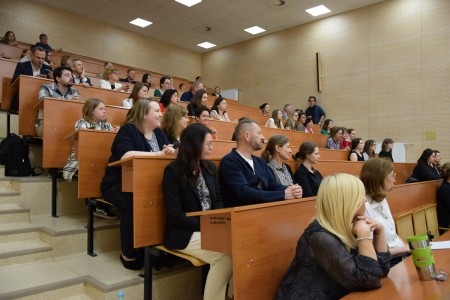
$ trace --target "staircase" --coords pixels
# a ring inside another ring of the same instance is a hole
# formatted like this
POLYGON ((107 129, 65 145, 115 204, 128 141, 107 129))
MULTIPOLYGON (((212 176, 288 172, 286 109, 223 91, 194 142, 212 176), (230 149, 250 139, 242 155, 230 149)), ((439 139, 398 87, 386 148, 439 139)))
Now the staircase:
MULTIPOLYGON (((92 257, 86 254, 87 244, 87 232, 85 227, 87 220, 87 211, 83 199, 77 199, 77 182, 68 183, 62 180, 58 182, 58 218, 51 218, 51 180, 45 175, 34 177, 4 177, 4 165, 0 168, 0 299, 66 299, 73 300, 84 299, 107 300, 117 299, 118 290, 123 290, 127 299, 143 299, 144 290, 143 279, 137 275, 141 272, 124 269, 119 259, 120 250, 119 221, 95 218, 95 228, 94 247, 98 256, 92 257)), ((160 271, 153 271, 152 279, 153 285, 153 299, 169 300, 174 299, 201 300, 201 268, 195 268, 182 261, 170 269, 164 268, 160 271)), ((37 165, 33 156, 38 158, 40 149, 31 150, 32 165, 37 165)), ((5 124, 3 118, 4 113, 0 113, 0 123, 5 124)))

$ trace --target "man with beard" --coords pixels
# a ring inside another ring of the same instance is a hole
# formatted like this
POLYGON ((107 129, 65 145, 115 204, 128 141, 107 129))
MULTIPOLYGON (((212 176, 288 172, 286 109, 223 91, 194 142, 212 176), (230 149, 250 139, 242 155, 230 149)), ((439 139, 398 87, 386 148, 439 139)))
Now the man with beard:
MULTIPOLYGON (((54 79, 54 83, 50 84, 42 84, 39 93, 39 100, 42 100, 46 97, 56 98, 70 100, 81 100, 79 93, 75 88, 71 87, 72 79, 72 73, 70 68, 62 66, 55 69, 53 73, 54 79)), ((43 136, 43 111, 41 107, 38 113, 38 117, 36 125, 37 132, 38 136, 43 136)))
POLYGON ((235 130, 237 145, 230 153, 223 157, 220 164, 219 175, 220 188, 223 202, 225 207, 231 207, 261 203, 290 199, 301 198, 302 194, 302 189, 298 184, 286 186, 279 184, 265 162, 260 158, 252 155, 253 152, 261 149, 264 142, 264 137, 258 124, 251 120, 244 120, 239 123, 235 130))

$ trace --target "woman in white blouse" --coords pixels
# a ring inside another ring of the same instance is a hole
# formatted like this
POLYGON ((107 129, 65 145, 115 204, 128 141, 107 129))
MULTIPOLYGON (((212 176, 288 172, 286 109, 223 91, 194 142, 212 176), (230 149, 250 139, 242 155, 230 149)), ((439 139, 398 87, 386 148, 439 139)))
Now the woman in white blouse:
POLYGON ((360 174, 360 178, 364 185, 366 190, 366 196, 365 215, 379 222, 383 225, 386 238, 391 256, 391 267, 402 261, 405 256, 409 255, 410 251, 408 244, 403 241, 397 234, 395 224, 386 198, 386 193, 390 191, 396 181, 396 175, 393 169, 393 163, 388 160, 380 158, 372 158, 364 163, 360 174))
POLYGON ((211 110, 210 117, 212 119, 221 121, 230 122, 230 120, 227 113, 227 104, 225 99, 221 97, 219 97, 215 99, 215 100, 211 110))
POLYGON ((113 68, 108 68, 104 71, 103 78, 103 79, 99 81, 99 87, 105 89, 128 92, 129 91, 129 87, 128 83, 120 83, 118 82, 119 78, 118 77, 119 73, 117 69, 113 68))

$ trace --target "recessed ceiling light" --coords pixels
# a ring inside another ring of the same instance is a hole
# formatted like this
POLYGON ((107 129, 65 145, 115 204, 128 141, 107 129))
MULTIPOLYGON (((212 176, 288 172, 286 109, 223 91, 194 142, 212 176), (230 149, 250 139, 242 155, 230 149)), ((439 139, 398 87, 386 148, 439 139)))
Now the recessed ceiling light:
POLYGON ((306 10, 306 13, 307 12, 313 16, 317 16, 331 12, 328 8, 323 5, 319 5, 319 6, 314 7, 306 10))
POLYGON ((257 26, 253 26, 253 27, 248 28, 243 31, 245 31, 249 33, 254 35, 258 34, 262 32, 265 32, 266 30, 257 26))
POLYGON ((207 49, 211 48, 216 46, 217 45, 208 42, 204 42, 197 45, 197 46, 207 49))
POLYGON ((129 22, 130 23, 132 24, 143 28, 148 26, 152 24, 152 22, 139 18, 137 18, 129 22))
POLYGON ((175 1, 184 5, 190 7, 199 3, 203 1, 201 0, 175 0, 175 1))

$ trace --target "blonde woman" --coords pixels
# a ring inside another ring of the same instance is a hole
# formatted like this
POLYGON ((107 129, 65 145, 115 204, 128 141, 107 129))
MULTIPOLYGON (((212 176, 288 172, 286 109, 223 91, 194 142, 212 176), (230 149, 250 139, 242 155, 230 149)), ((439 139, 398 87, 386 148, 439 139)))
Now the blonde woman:
POLYGON ((183 106, 177 105, 170 105, 165 112, 161 124, 161 128, 166 135, 168 139, 170 144, 172 144, 174 149, 178 149, 180 142, 180 136, 183 131, 187 126, 189 122, 188 113, 187 109, 183 106))
POLYGON ((319 189, 316 202, 316 214, 315 218, 302 235, 298 243, 295 256, 281 283, 275 298, 279 300, 300 299, 340 299, 352 291, 376 289, 380 287, 380 279, 388 274, 390 255, 385 236, 383 225, 365 216, 365 191, 363 183, 355 176, 347 174, 335 174, 327 177, 323 180, 319 189))
POLYGON ((113 68, 108 68, 104 71, 103 75, 103 79, 99 81, 99 87, 105 89, 119 91, 125 91, 125 92, 129 90, 129 86, 128 83, 119 83, 119 76, 118 78, 119 73, 118 70, 112 67, 113 68))

